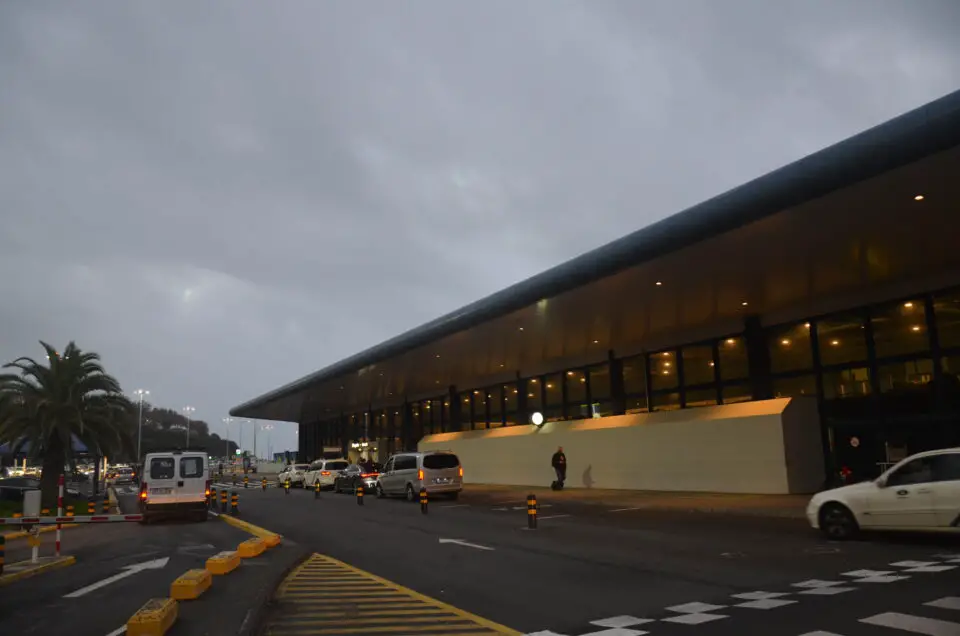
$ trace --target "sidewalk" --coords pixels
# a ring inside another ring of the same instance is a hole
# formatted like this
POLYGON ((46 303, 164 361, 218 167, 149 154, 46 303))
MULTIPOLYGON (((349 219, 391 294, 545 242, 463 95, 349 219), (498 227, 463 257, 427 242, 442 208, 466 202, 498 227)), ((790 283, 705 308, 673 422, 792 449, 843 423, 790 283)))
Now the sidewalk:
POLYGON ((586 505, 596 505, 620 509, 628 508, 683 512, 714 513, 737 515, 787 518, 804 518, 810 495, 763 495, 681 492, 645 491, 577 488, 554 491, 549 488, 541 487, 465 484, 462 496, 465 502, 491 500, 495 502, 507 500, 518 501, 530 494, 535 494, 539 500, 555 502, 564 501, 586 505))

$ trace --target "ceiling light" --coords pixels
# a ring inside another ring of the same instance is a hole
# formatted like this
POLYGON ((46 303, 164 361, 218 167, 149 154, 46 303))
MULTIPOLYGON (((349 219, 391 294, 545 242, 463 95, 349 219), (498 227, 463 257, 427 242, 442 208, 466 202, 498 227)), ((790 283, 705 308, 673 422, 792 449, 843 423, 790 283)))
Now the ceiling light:
POLYGON ((552 383, 547 383, 546 387, 549 389, 553 388, 553 387, 552 383))
POLYGON ((913 303, 908 301, 903 304, 904 308, 909 308, 907 309, 913 308, 913 303))
POLYGON ((811 324, 812 323, 807 322, 805 324, 804 322, 804 327, 808 329, 810 328, 811 324))
POLYGON ((667 370, 662 371, 663 375, 668 375, 669 373, 669 371, 667 370))
POLYGON ((671 363, 669 362, 664 362, 664 366, 667 367, 669 367, 671 363))
POLYGON ((656 281, 655 285, 658 286, 662 286, 662 282, 660 281, 656 281))
POLYGON ((435 358, 436 357, 438 360, 441 357, 440 354, 436 354, 435 358))
POLYGON ((912 328, 912 331, 917 332, 919 332, 921 329, 922 328, 918 325, 914 325, 912 328))
POLYGON ((598 345, 599 341, 595 339, 594 341, 593 339, 593 343, 598 345))
POLYGON ((714 367, 715 365, 716 364, 712 361, 710 361, 709 364, 710 367, 714 367))
POLYGON ((580 382, 582 383, 585 383, 585 378, 580 378, 580 382))
POLYGON ((746 301, 744 301, 740 304, 744 307, 748 306, 748 302, 746 301))
POLYGON ((790 340, 788 339, 784 339, 780 341, 782 345, 786 346, 790 345, 790 340))
POLYGON ((832 340, 831 343, 832 346, 839 346, 840 343, 839 340, 832 340))
POLYGON ((920 201, 924 200, 925 196, 921 194, 917 194, 914 198, 915 201, 920 201))
POLYGON ((528 397, 534 397, 534 394, 532 393, 528 393, 528 397))
POLYGON ((502 368, 505 366, 502 362, 499 366, 502 368))
POLYGON ((574 375, 574 371, 568 371, 567 374, 568 376, 572 376, 574 375))
POLYGON ((533 378, 531 379, 530 380, 531 383, 536 383, 537 381, 537 379, 535 378, 533 378))
POLYGON ((732 338, 730 338, 726 340, 726 344, 728 345, 732 345, 736 344, 736 340, 732 338))
POLYGON ((519 327, 519 331, 522 331, 520 332, 524 331, 524 328, 523 327, 519 327))

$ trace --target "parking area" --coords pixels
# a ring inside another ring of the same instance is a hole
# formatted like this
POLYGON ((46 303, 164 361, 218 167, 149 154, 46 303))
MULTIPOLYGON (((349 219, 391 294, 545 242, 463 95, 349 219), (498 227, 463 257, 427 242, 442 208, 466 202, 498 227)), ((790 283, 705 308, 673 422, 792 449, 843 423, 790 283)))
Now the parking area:
MULTIPOLYGON (((849 623, 862 630, 878 606, 908 613, 940 599, 960 582, 951 540, 900 535, 876 536, 843 543, 828 542, 795 517, 705 511, 679 506, 651 508, 584 503, 570 491, 539 495, 538 529, 527 530, 526 498, 510 492, 502 498, 481 489, 473 496, 468 488, 458 501, 432 500, 425 515, 418 504, 366 496, 361 506, 354 496, 297 489, 240 490, 243 518, 282 534, 308 551, 331 557, 391 582, 522 633, 620 636, 645 633, 668 634, 688 633, 693 624, 700 633, 741 634, 745 629, 800 636, 834 626, 849 623)), ((355 607, 348 602, 336 610, 356 619, 348 628, 300 633, 417 633, 399 623, 367 632, 355 607)))

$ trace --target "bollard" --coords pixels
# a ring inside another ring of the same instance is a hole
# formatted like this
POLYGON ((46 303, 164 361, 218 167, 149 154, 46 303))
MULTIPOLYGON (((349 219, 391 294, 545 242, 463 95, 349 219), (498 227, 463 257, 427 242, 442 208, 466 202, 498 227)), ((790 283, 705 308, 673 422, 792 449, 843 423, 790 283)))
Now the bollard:
POLYGON ((428 514, 428 496, 427 491, 425 487, 421 487, 420 492, 420 506, 422 514, 428 514))
POLYGON ((41 510, 41 515, 46 516, 48 516, 50 512, 50 510, 46 508, 45 508, 41 510))
POLYGON ((95 515, 96 513, 96 502, 94 501, 89 501, 87 505, 87 514, 90 515, 95 515))
POLYGON ((244 475, 243 480, 243 485, 246 490, 248 488, 249 478, 247 475, 244 475))
POLYGON ((217 493, 217 489, 212 487, 210 492, 210 496, 208 501, 209 509, 216 511, 217 497, 218 497, 217 493))
POLYGON ((227 514, 227 490, 223 488, 220 492, 221 514, 227 514))
POLYGON ((238 505, 239 497, 238 493, 234 492, 231 495, 231 515, 235 516, 239 516, 239 507, 238 505))
POLYGON ((361 485, 357 487, 356 494, 357 500, 357 504, 362 506, 364 503, 364 487, 361 485))
POLYGON ((290 480, 291 479, 287 478, 284 483, 284 488, 286 496, 287 495, 289 495, 290 489, 290 480))
POLYGON ((66 516, 71 517, 75 516, 74 511, 74 506, 72 505, 68 505, 67 508, 66 516))
POLYGON ((267 487, 267 479, 264 477, 261 482, 262 490, 265 491, 266 491, 267 487))
POLYGON ((535 494, 529 494, 527 498, 528 528, 529 529, 537 529, 537 503, 535 494))
POLYGON ((319 499, 320 495, 320 490, 321 490, 319 481, 315 481, 315 499, 319 499))
POLYGON ((5 559, 5 536, 2 534, 0 534, 0 575, 2 575, 4 567, 5 559))
POLYGON ((104 498, 102 501, 102 514, 110 514, 111 510, 111 507, 108 493, 104 492, 104 498))

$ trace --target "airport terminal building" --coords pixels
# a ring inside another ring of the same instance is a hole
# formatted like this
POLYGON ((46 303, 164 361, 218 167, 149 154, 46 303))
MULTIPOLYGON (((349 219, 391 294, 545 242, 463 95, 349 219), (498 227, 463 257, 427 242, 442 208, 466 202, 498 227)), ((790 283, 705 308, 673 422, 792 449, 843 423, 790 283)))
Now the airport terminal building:
POLYGON ((814 491, 846 468, 855 478, 870 477, 905 455, 932 448, 960 445, 960 95, 958 91, 234 408, 234 416, 299 422, 300 460, 318 458, 325 447, 336 446, 355 457, 359 450, 381 459, 398 450, 445 448, 460 454, 467 482, 545 485, 551 481, 550 455, 562 444, 569 459, 569 486, 687 491, 778 493, 814 491), (546 420, 539 427, 530 421, 537 411, 546 420))

